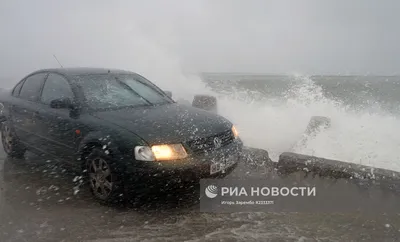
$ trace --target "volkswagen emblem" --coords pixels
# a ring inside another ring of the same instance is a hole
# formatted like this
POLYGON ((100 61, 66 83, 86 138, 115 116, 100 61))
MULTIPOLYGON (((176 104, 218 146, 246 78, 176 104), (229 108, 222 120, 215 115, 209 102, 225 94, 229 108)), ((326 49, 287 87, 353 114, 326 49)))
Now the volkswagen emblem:
POLYGON ((213 141, 215 149, 216 148, 217 149, 221 147, 222 145, 222 140, 220 138, 216 137, 215 137, 213 141))

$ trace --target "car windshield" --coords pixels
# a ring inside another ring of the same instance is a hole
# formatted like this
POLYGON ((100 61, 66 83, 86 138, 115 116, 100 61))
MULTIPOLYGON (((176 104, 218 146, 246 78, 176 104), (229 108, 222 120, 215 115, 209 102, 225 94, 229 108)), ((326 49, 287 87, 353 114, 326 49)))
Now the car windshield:
POLYGON ((134 107, 150 105, 160 105, 174 102, 169 98, 159 89, 141 76, 129 74, 125 75, 119 75, 103 74, 101 75, 84 75, 76 77, 76 82, 82 89, 86 104, 92 109, 98 110, 101 109, 115 109, 129 107, 134 107))

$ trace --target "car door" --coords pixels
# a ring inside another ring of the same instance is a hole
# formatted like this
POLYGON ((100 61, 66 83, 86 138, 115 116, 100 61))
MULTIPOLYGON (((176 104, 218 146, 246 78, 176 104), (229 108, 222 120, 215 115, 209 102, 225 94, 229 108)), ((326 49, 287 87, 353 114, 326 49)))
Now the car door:
POLYGON ((41 137, 43 137, 50 146, 49 152, 59 157, 67 160, 74 156, 75 148, 75 143, 76 133, 74 128, 78 126, 78 119, 70 117, 70 110, 66 108, 61 109, 55 108, 51 108, 50 105, 51 101, 61 98, 68 98, 72 101, 76 98, 69 83, 65 77, 55 73, 50 73, 47 78, 43 87, 40 99, 42 106, 42 111, 40 112, 41 126, 39 131, 41 137))
POLYGON ((37 122, 36 117, 40 108, 40 106, 38 102, 43 84, 48 73, 43 72, 41 73, 36 73, 29 76, 24 80, 21 88, 18 94, 19 95, 15 94, 16 98, 10 108, 11 114, 11 120, 15 130, 17 137, 24 143, 30 146, 37 146, 39 139, 37 135, 37 122))

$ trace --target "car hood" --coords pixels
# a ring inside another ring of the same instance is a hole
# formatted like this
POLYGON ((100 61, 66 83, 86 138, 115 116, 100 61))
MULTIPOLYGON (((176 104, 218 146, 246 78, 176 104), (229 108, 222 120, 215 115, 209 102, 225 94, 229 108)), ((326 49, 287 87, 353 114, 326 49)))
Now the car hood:
POLYGON ((175 103, 166 105, 134 108, 111 111, 104 111, 91 114, 98 118, 112 123, 128 130, 136 134, 150 144, 178 143, 199 138, 206 137, 229 130, 232 125, 228 120, 216 114, 192 107, 181 105, 175 103))

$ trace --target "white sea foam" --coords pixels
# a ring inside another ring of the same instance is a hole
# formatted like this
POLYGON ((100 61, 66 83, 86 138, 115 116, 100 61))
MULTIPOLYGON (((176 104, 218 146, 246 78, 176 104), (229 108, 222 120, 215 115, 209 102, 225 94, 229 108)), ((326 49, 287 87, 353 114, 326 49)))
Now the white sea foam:
POLYGON ((246 103, 242 101, 235 101, 228 98, 220 99, 221 113, 237 124, 243 138, 247 145, 270 150, 272 158, 276 160, 280 153, 287 151, 300 139, 311 117, 316 115, 329 117, 332 122, 331 127, 311 138, 303 145, 294 146, 293 152, 328 158, 400 171, 400 155, 398 151, 400 146, 400 132, 397 128, 400 124, 400 118, 376 109, 352 109, 339 102, 325 98, 320 87, 316 86, 311 80, 305 77, 295 77, 299 83, 290 89, 279 104, 274 100, 265 100, 261 103, 246 103))

